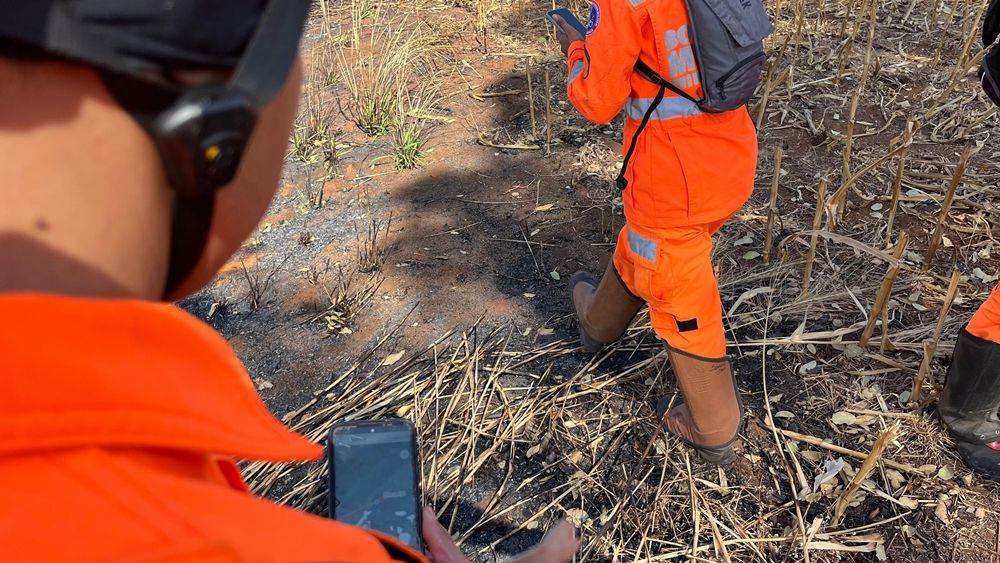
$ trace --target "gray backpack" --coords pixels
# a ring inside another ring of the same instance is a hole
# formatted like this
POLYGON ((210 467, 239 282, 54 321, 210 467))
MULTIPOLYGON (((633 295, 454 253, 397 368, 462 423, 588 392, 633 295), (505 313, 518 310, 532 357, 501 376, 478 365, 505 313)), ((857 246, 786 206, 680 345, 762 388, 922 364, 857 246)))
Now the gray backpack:
POLYGON ((678 86, 663 78, 654 70, 640 60, 633 67, 638 74, 661 88, 647 110, 632 140, 616 183, 622 191, 627 185, 624 174, 635 148, 637 139, 661 101, 667 89, 695 103, 701 111, 713 113, 733 110, 748 103, 760 82, 760 74, 766 58, 762 40, 774 31, 761 0, 685 0, 689 20, 688 31, 704 96, 701 100, 695 98, 678 86))

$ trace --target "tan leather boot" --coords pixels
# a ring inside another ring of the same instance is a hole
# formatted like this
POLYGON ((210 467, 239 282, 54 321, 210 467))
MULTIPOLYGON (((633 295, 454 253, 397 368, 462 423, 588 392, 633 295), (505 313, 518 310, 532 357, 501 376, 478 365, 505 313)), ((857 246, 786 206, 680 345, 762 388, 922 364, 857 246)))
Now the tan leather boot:
POLYGON ((585 350, 592 353, 600 352, 604 347, 618 340, 623 334, 644 303, 642 299, 632 294, 621 280, 611 260, 602 279, 598 282, 595 277, 587 272, 578 272, 573 275, 569 285, 578 321, 581 343, 585 350))
POLYGON ((669 396, 661 398, 657 406, 657 411, 667 430, 695 449, 705 461, 722 465, 728 464, 736 460, 733 447, 743 423, 743 409, 728 358, 705 358, 668 348, 668 353, 683 399, 683 403, 677 403, 666 413, 670 400, 669 396))

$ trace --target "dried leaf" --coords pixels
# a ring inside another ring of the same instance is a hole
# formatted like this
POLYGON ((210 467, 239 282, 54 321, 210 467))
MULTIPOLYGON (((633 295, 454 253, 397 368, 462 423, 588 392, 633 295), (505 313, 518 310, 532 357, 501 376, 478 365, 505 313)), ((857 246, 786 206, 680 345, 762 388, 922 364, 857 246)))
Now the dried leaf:
POLYGON ((845 468, 846 464, 843 459, 838 457, 838 458, 827 460, 824 466, 824 471, 815 477, 813 485, 813 492, 818 492, 822 486, 832 480, 845 468))
POLYGON ((818 463, 822 460, 823 456, 820 452, 813 450, 805 450, 800 452, 800 456, 814 463, 818 463))
POLYGON ((854 424, 858 426, 867 427, 878 421, 877 417, 873 415, 862 415, 856 417, 854 424))
POLYGON ((744 260, 752 260, 757 258, 761 256, 760 252, 754 251, 749 251, 745 253, 742 256, 744 260))
POLYGON ((944 500, 939 500, 936 507, 935 511, 935 515, 940 520, 947 526, 951 526, 951 520, 948 514, 947 508, 946 504, 944 500))
POLYGON ((851 425, 855 423, 857 419, 855 415, 851 413, 844 411, 835 412, 831 418, 831 422, 838 425, 851 425))
POLYGON ((545 204, 537 206, 534 210, 534 212, 543 212, 551 210, 554 206, 554 204, 548 203, 550 204, 545 204))
POLYGON ((546 336, 554 334, 554 330, 550 328, 544 327, 537 329, 537 334, 540 336, 546 336))
POLYGON ((848 358, 855 358, 860 356, 864 354, 864 350, 858 344, 850 343, 846 345, 844 352, 848 358))
POLYGON ((385 366, 389 366, 393 365, 399 361, 405 355, 405 349, 398 352, 393 354, 392 354, 385 358, 381 365, 385 366))
POLYGON ((584 522, 588 519, 588 515, 586 511, 578 508, 566 510, 566 515, 568 520, 578 527, 582 526, 584 522))
POLYGON ((894 469, 888 469, 888 467, 885 471, 887 477, 890 483, 892 489, 897 489, 902 486, 905 480, 902 474, 898 471, 894 469))
POLYGON ((739 246, 751 244, 754 242, 753 236, 749 234, 737 240, 732 244, 735 246, 739 246))
POLYGON ((795 415, 789 411, 780 411, 776 413, 775 412, 774 417, 778 418, 791 419, 795 418, 795 415))
POLYGON ((549 274, 552 279, 558 281, 562 278, 558 272, 554 270, 549 274))
POLYGON ((742 303, 754 297, 763 293, 769 293, 773 291, 773 287, 765 286, 744 291, 737 299, 728 311, 728 315, 733 315, 742 303))
POLYGON ((950 468, 946 466, 942 466, 937 473, 937 477, 942 480, 946 481, 950 481, 954 477, 954 473, 950 468))
POLYGON ((990 283, 1000 278, 1000 276, 994 275, 990 275, 985 272, 980 268, 976 267, 973 271, 973 275, 985 283, 990 283))
POLYGON ((800 366, 799 373, 804 375, 810 373, 815 370, 818 364, 816 360, 812 360, 800 366))
POLYGON ((668 451, 665 444, 663 440, 658 438, 654 442, 654 446, 658 455, 667 455, 668 451))
POLYGON ((537 454, 541 450, 541 446, 538 444, 532 445, 534 446, 529 447, 527 451, 526 452, 526 457, 530 459, 532 457, 537 454))

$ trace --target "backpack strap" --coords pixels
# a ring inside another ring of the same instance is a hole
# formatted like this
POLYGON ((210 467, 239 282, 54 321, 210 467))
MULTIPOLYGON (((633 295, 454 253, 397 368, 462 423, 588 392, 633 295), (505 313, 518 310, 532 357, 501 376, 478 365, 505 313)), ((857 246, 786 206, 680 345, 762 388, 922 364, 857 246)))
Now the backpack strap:
POLYGON ((625 177, 626 170, 635 150, 638 138, 663 98, 667 89, 697 104, 699 101, 669 81, 664 79, 654 70, 639 59, 634 66, 634 70, 645 79, 659 86, 659 91, 644 115, 632 139, 618 176, 615 181, 616 187, 621 191, 627 188, 628 182, 625 177))
POLYGON ((645 113, 631 140, 629 148, 624 158, 623 164, 617 177, 615 183, 619 191, 626 189, 628 182, 625 177, 625 173, 635 150, 638 138, 648 123, 653 113, 661 102, 665 93, 665 86, 661 83, 658 92, 656 96, 645 113))
POLYGON ((645 79, 657 85, 665 88, 680 96, 685 98, 694 103, 698 104, 702 101, 695 98, 669 81, 663 78, 654 70, 641 60, 638 60, 634 66, 634 70, 645 79))

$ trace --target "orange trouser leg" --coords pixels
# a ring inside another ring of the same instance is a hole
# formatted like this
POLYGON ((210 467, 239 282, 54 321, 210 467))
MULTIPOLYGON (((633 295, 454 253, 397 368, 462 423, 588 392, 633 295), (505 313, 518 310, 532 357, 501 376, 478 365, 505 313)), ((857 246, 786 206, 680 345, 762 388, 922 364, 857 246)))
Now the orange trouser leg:
POLYGON ((705 358, 722 358, 726 352, 725 336, 722 318, 722 306, 717 283, 711 261, 712 236, 725 221, 720 221, 711 224, 652 230, 627 225, 620 233, 614 256, 614 263, 624 282, 632 292, 649 303, 653 330, 673 348, 705 358))
POLYGON ((982 304, 973 316, 966 329, 971 334, 982 339, 996 343, 1000 343, 1000 290, 1000 284, 998 284, 991 293, 987 300, 982 304))

